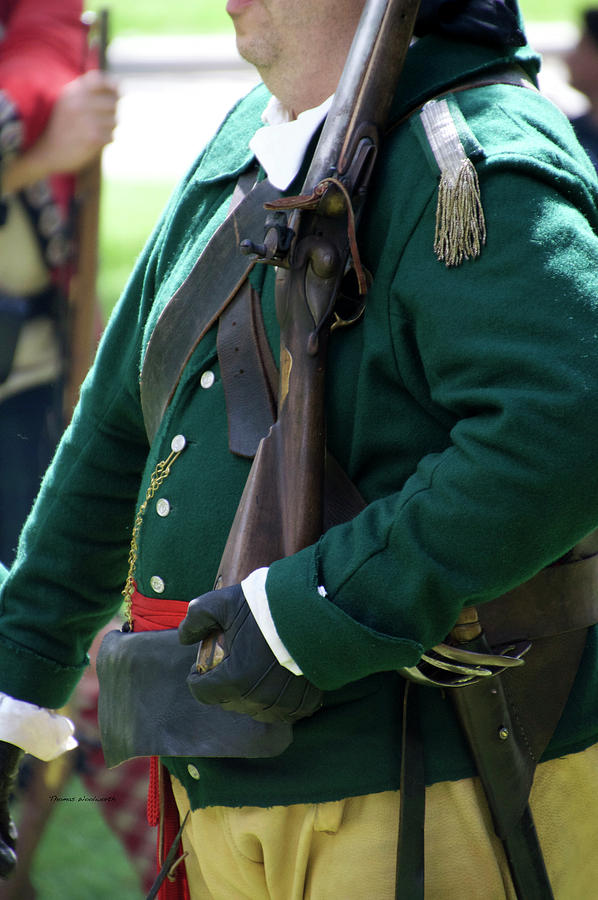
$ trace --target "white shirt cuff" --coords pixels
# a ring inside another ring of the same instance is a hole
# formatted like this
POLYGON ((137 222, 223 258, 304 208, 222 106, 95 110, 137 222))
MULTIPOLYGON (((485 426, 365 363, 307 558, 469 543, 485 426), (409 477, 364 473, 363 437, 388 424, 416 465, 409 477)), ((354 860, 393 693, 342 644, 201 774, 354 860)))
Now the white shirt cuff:
POLYGON ((264 637, 279 663, 295 675, 303 675, 302 671, 293 659, 279 636, 270 612, 265 586, 266 579, 268 572, 268 567, 264 567, 254 571, 241 582, 242 589, 251 611, 264 637))
POLYGON ((49 761, 56 758, 66 751, 73 749, 79 744, 74 737, 74 725, 70 719, 55 712, 24 701, 18 700, 0 692, 0 739, 19 747, 27 753, 44 761, 49 761))

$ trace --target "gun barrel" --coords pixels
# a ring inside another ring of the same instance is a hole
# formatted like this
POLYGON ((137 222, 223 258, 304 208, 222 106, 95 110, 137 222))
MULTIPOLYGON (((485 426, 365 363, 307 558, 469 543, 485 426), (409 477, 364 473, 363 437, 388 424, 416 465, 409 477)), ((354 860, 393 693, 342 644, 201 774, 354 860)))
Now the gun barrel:
POLYGON ((420 0, 368 0, 365 5, 336 93, 305 181, 303 193, 309 194, 322 179, 336 173, 343 174, 350 161, 350 151, 354 145, 355 134, 361 132, 361 125, 366 120, 379 134, 384 127, 411 39, 420 0))

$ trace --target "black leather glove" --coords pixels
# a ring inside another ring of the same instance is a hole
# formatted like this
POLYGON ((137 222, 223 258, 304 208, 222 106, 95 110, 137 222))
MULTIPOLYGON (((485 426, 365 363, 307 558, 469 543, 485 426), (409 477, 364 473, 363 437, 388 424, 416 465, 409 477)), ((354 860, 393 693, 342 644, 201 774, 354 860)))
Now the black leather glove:
POLYGON ((196 643, 217 632, 222 632, 225 659, 209 671, 201 675, 194 666, 187 680, 192 695, 201 703, 221 705, 224 709, 246 714, 263 723, 281 722, 290 723, 314 713, 322 704, 322 692, 302 676, 296 676, 278 663, 249 608, 240 584, 207 593, 191 601, 185 618, 179 626, 179 640, 186 645, 196 643))
POLYGON ((15 868, 17 860, 15 849, 17 837, 17 831, 10 813, 10 801, 13 784, 17 774, 19 762, 23 754, 21 749, 11 744, 0 741, 0 878, 7 879, 15 868))

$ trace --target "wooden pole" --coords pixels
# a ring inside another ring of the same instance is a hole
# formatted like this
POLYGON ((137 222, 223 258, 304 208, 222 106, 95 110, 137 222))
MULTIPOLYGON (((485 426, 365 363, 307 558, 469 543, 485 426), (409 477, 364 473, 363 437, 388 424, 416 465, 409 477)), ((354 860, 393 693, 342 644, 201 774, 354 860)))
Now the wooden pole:
MULTIPOLYGON (((66 385, 64 393, 64 406, 65 420, 69 421, 78 400, 80 387, 91 365, 95 354, 98 326, 98 311, 97 282, 101 181, 101 150, 96 159, 77 175, 75 192, 76 224, 75 231, 76 249, 76 267, 69 286, 69 311, 66 385)), ((97 32, 98 66, 102 72, 107 69, 108 28, 108 9, 103 9, 97 15, 85 13, 84 23, 97 32)))

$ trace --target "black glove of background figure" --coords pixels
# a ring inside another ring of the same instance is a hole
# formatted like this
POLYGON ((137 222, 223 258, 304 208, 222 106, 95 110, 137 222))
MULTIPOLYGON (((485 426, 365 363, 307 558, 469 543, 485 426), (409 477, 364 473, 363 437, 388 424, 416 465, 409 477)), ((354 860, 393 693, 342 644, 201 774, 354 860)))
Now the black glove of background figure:
POLYGON ((0 740, 0 878, 6 879, 15 868, 17 860, 15 850, 17 835, 16 828, 10 813, 10 801, 13 784, 17 774, 19 762, 23 752, 20 748, 0 740))
POLYGON ((215 633, 222 632, 226 656, 224 660, 208 672, 201 674, 193 667, 187 681, 192 694, 200 703, 221 705, 225 709, 249 715, 258 721, 267 723, 280 722, 290 723, 314 713, 322 704, 322 692, 302 676, 296 676, 278 663, 249 608, 240 584, 207 593, 191 601, 185 618, 179 626, 179 639, 183 645, 194 644, 215 633))

